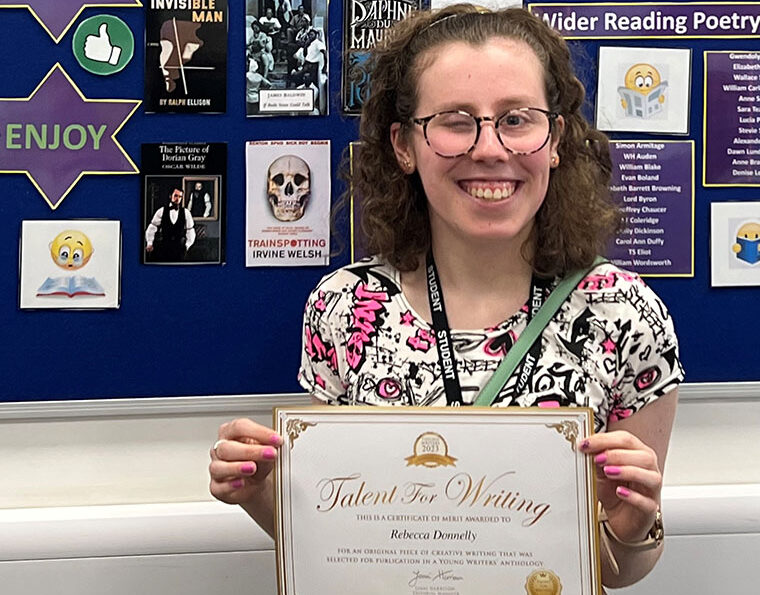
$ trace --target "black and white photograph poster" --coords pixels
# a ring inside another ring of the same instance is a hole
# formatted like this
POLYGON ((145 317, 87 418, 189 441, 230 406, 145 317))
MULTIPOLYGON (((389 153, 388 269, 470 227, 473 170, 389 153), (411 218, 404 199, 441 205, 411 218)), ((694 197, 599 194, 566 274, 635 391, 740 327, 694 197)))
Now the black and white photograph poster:
POLYGON ((327 31, 327 0, 246 0, 245 38, 246 113, 248 117, 274 115, 327 115, 329 105, 327 31))

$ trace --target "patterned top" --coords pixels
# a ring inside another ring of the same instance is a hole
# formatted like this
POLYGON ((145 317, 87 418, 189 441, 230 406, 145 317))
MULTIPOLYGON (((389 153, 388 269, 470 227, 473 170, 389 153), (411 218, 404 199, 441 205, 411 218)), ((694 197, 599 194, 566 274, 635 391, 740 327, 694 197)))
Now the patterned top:
MULTIPOLYGON (((594 410, 596 431, 604 431, 608 422, 628 417, 648 403, 676 387, 684 379, 672 320, 663 303, 636 275, 606 263, 595 268, 571 294, 541 334, 541 354, 530 381, 521 394, 513 394, 518 375, 514 373, 495 401, 493 406, 588 406, 594 410)), ((377 258, 369 258, 340 269, 323 278, 308 299, 305 311, 302 361, 298 377, 301 385, 319 400, 332 404, 445 406, 446 402, 434 333, 429 323, 414 311, 402 293, 399 270, 377 258)), ((527 305, 496 327, 479 330, 454 330, 451 335, 464 404, 471 404, 527 324, 527 305)))

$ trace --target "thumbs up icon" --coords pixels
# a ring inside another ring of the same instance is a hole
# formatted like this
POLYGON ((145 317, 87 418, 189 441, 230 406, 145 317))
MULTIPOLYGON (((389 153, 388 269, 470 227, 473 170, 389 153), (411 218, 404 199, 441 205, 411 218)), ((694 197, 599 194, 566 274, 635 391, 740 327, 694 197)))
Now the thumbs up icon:
POLYGON ((104 22, 99 25, 98 35, 87 35, 84 46, 84 54, 86 58, 98 62, 106 62, 112 65, 116 66, 122 53, 122 48, 112 45, 108 33, 108 24, 104 22))

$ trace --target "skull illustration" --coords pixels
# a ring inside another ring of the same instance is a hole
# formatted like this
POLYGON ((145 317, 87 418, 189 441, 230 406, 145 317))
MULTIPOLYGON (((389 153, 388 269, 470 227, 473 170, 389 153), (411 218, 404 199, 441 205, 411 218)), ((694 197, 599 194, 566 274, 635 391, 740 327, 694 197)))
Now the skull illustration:
POLYGON ((273 214, 278 221, 290 222, 299 220, 303 215, 311 195, 310 176, 310 169, 307 163, 298 156, 290 155, 284 155, 272 162, 268 171, 268 198, 273 214))

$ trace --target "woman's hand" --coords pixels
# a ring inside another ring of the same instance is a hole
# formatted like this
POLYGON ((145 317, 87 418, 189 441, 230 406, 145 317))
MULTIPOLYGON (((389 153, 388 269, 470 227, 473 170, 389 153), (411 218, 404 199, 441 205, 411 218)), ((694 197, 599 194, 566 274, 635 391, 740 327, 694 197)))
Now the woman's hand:
POLYGON ((256 499, 266 490, 267 482, 278 454, 278 450, 284 440, 271 429, 243 417, 221 425, 218 432, 219 439, 210 450, 211 462, 209 466, 210 482, 210 491, 213 496, 227 504, 244 504, 256 499))
POLYGON ((656 512, 659 506, 663 479, 657 453, 634 434, 624 430, 619 430, 593 435, 581 443, 581 450, 593 457, 597 474, 597 496, 607 514, 609 525, 620 539, 627 542, 637 542, 645 539, 654 521, 656 512))
MULTIPOLYGON (((597 471, 597 495, 607 514, 609 526, 618 538, 626 542, 635 543, 645 539, 653 525, 662 487, 662 478, 677 402, 677 389, 673 389, 629 416, 609 421, 606 432, 590 436, 580 442, 581 451, 591 456, 597 471)), ((608 555, 602 557, 602 579, 605 586, 619 588, 633 584, 647 574, 654 566, 664 548, 640 549, 629 547, 610 539, 608 555)))

